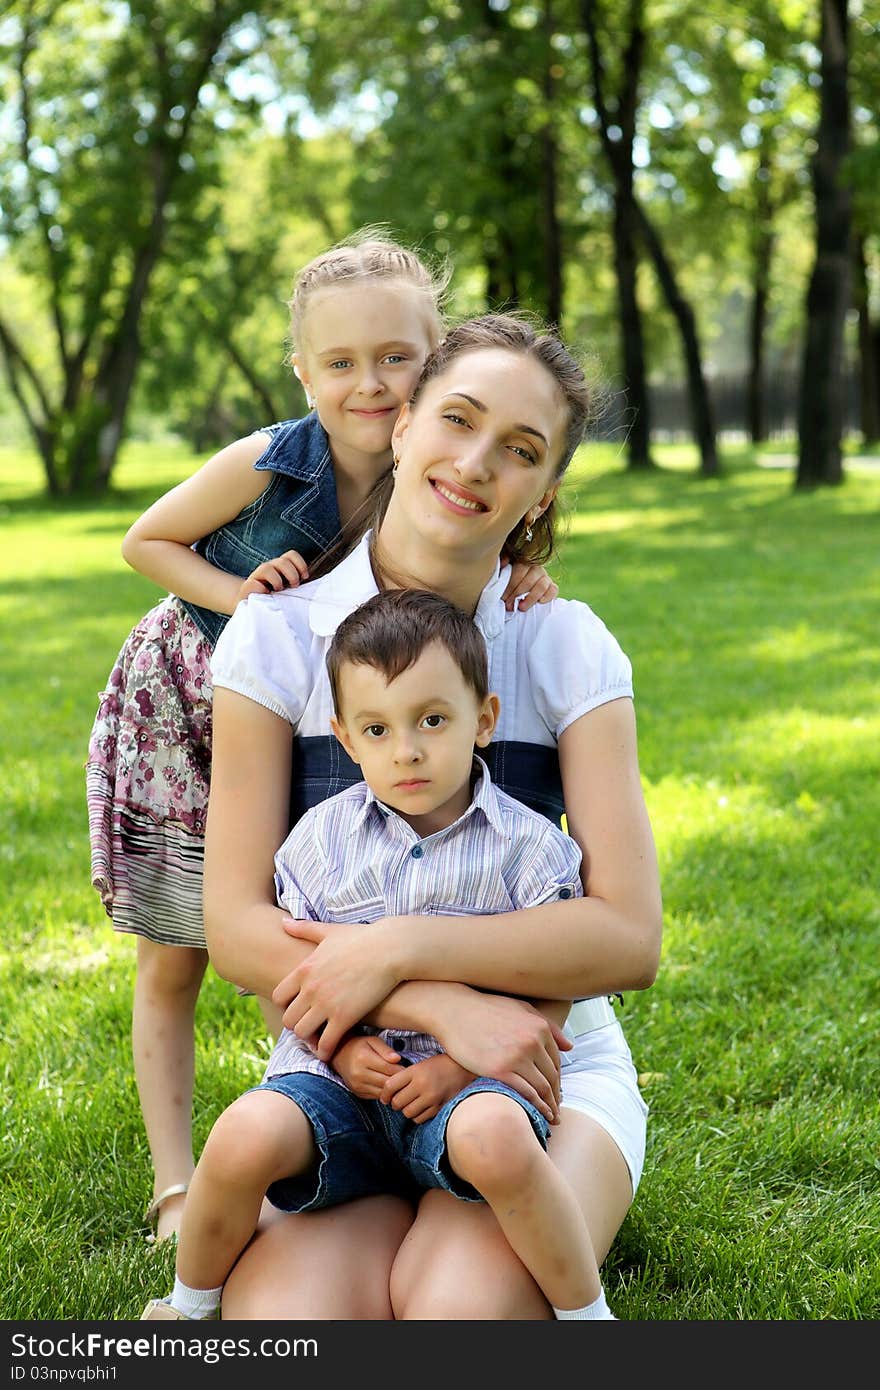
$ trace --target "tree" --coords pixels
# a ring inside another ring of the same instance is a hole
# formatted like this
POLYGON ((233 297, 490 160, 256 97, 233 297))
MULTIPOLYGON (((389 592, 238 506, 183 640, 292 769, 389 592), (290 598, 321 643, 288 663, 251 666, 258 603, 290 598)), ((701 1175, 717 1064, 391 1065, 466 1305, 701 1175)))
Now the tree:
POLYGON ((202 226, 211 228, 191 247, 182 249, 181 260, 171 259, 158 266, 144 322, 144 341, 162 348, 146 355, 136 405, 160 413, 201 452, 253 430, 257 425, 304 413, 306 399, 289 365, 286 341, 289 327, 288 301, 295 274, 302 266, 350 230, 348 191, 352 168, 349 142, 344 131, 303 139, 290 122, 277 133, 257 128, 224 154, 220 186, 205 191, 202 226))
POLYGON ((637 288, 639 223, 634 192, 633 152, 645 40, 642 0, 631 0, 626 43, 620 61, 620 77, 617 92, 610 97, 595 0, 582 0, 582 17, 587 39, 593 104, 596 112, 601 143, 613 183, 613 238, 624 383, 630 422, 626 440, 630 467, 645 468, 652 466, 650 451, 650 405, 645 364, 644 336, 637 288))
POLYGON ((849 35, 848 0, 821 0, 821 92, 817 145, 812 169, 815 200, 816 256, 807 298, 805 344, 802 364, 799 413, 799 449, 796 484, 799 489, 838 483, 843 481, 842 448, 844 396, 844 329, 851 296, 851 245, 852 197, 843 169, 850 147, 850 108, 848 84, 849 35))
POLYGON ((458 300, 465 311, 486 307, 524 307, 558 323, 564 311, 563 268, 567 231, 561 193, 568 170, 560 128, 566 108, 566 69, 555 47, 558 36, 554 0, 531 5, 483 0, 424 0, 418 8, 392 0, 355 0, 346 12, 325 14, 313 33, 304 27, 299 36, 309 50, 310 95, 318 110, 330 113, 341 100, 356 106, 367 93, 375 114, 357 141, 358 173, 352 185, 352 215, 358 222, 388 222, 406 241, 443 253, 454 250, 458 300))
MULTIPOLYGON (((39 320, 22 323, 0 313, 0 345, 11 390, 39 452, 52 494, 104 489, 111 477, 143 351, 142 324, 156 267, 189 240, 203 210, 202 192, 217 179, 219 142, 257 113, 253 99, 231 95, 229 77, 248 63, 261 38, 246 0, 192 0, 185 6, 169 0, 13 0, 0 36, 9 64, 6 95, 14 118, 4 128, 13 138, 0 138, 0 176, 3 182, 2 232, 18 265, 27 267, 42 314, 39 320), (42 348, 48 332, 51 354, 42 348)), ((263 5, 264 19, 275 6, 263 5)))
MULTIPOLYGON (((705 476, 717 476, 719 466, 715 437, 714 412, 703 368, 702 353, 696 316, 658 225, 635 190, 632 167, 639 77, 650 30, 643 0, 630 0, 627 40, 623 58, 624 78, 615 119, 614 141, 603 139, 607 157, 615 159, 614 172, 616 199, 629 211, 634 228, 651 261, 665 300, 679 330, 686 373, 693 432, 700 454, 700 471, 705 476), (621 144, 628 132, 629 149, 610 155, 613 147, 621 144)), ((600 46, 597 22, 599 7, 595 0, 580 0, 583 25, 589 40, 595 70, 600 46)), ((665 47, 666 37, 657 23, 653 36, 657 48, 665 47)), ((685 16, 675 13, 676 35, 680 30, 685 16)))

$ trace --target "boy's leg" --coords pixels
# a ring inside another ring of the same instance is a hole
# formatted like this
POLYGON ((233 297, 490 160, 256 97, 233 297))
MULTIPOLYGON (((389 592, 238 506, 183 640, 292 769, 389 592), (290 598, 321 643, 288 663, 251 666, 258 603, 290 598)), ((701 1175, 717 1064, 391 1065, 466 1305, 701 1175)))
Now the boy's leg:
POLYGON ((316 1152, 311 1123, 292 1098, 271 1090, 255 1089, 238 1098, 216 1121, 195 1171, 186 1201, 177 1254, 177 1279, 190 1289, 219 1289, 255 1231, 266 1189, 277 1180, 305 1172, 315 1162, 316 1152))
POLYGON ((546 1153, 528 1110, 510 1095, 490 1090, 466 1094, 451 1110, 445 1129, 446 1159, 451 1172, 483 1197, 492 1210, 510 1246, 533 1277, 555 1310, 580 1310, 595 1305, 601 1294, 599 1271, 585 1219, 573 1190, 546 1153))

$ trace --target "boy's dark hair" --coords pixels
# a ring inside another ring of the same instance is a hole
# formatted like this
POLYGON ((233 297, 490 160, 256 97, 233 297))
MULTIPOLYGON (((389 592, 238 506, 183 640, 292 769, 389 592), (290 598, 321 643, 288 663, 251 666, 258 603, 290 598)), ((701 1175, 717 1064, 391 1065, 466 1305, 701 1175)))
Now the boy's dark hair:
POLYGON ((444 598, 430 591, 399 589, 379 593, 358 608, 340 624, 332 640, 326 659, 335 713, 340 716, 339 672, 345 662, 378 668, 389 682, 412 666, 432 642, 440 642, 448 651, 480 702, 488 695, 488 662, 484 640, 471 617, 444 598))

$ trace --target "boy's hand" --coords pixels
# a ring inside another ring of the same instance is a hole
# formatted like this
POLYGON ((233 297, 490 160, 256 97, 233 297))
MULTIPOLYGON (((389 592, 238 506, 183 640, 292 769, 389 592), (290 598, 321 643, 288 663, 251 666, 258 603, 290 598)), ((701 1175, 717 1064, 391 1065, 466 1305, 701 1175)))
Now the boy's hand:
POLYGON ((406 1070, 401 1065, 400 1054, 392 1050, 382 1039, 372 1036, 356 1036, 343 1043, 333 1056, 330 1065, 346 1083, 351 1091, 359 1098, 367 1100, 377 1100, 381 1098, 386 1084, 399 1073, 406 1070))
POLYGON ((308 580, 309 574, 308 567, 304 559, 298 552, 291 550, 258 566, 242 583, 239 589, 236 602, 240 602, 251 594, 264 594, 279 591, 286 588, 295 587, 308 580))
POLYGON ((383 1102, 404 1113, 407 1118, 418 1124, 433 1118, 445 1102, 455 1096, 465 1086, 475 1079, 474 1074, 466 1070, 446 1054, 440 1054, 398 1071, 386 1082, 379 1098, 383 1102))
POLYGON ((513 612, 518 597, 522 596, 519 605, 519 611, 526 611, 536 603, 550 602, 558 596, 559 589, 542 565, 512 562, 510 578, 502 597, 507 611, 513 612))

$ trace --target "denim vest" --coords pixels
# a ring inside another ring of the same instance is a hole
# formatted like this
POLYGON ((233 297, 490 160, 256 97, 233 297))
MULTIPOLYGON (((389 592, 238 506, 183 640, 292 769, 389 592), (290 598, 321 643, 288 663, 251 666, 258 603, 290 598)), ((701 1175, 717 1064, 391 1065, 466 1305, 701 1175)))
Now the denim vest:
MULTIPOLYGON (((265 428, 272 438, 267 448, 254 465, 254 469, 270 471, 274 475, 261 495, 242 510, 236 518, 197 542, 193 548, 213 565, 227 573, 246 578, 258 565, 293 548, 309 563, 330 545, 341 529, 334 474, 327 436, 315 412, 301 419, 285 421, 265 428)), ((228 616, 183 600, 183 605, 213 647, 228 620, 228 616)))

